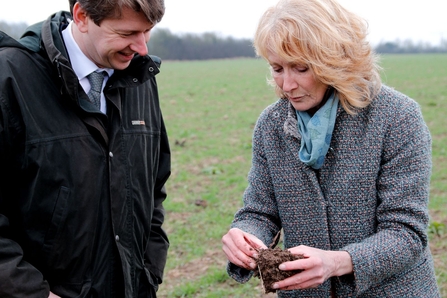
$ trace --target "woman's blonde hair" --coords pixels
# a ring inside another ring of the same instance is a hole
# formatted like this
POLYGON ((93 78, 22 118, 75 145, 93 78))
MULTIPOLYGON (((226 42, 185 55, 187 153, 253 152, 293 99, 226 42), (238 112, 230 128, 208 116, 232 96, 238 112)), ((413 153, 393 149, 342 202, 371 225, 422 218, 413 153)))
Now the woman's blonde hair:
MULTIPOLYGON (((348 113, 354 114, 356 109, 367 107, 380 88, 381 82, 377 58, 370 45, 366 40, 367 30, 367 24, 363 19, 347 10, 333 0, 280 0, 277 5, 268 9, 261 18, 254 37, 254 45, 257 55, 268 61, 267 57, 272 53, 293 64, 309 66, 318 80, 334 88, 338 93, 341 104, 348 113)), ((270 79, 271 84, 276 87, 276 92, 281 98, 285 98, 284 92, 270 79)))

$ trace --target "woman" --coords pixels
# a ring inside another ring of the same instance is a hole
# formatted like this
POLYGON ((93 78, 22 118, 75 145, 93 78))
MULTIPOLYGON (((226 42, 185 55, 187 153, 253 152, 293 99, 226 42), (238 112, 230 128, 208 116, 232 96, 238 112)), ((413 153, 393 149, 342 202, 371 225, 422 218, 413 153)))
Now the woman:
POLYGON ((279 297, 423 297, 439 297, 427 236, 429 184, 431 169, 431 138, 418 105, 415 101, 381 83, 375 56, 366 40, 366 25, 362 19, 348 11, 333 0, 281 0, 277 5, 267 10, 260 20, 254 39, 255 51, 270 64, 273 84, 280 99, 263 111, 254 130, 252 167, 248 176, 249 184, 244 195, 244 206, 236 214, 230 230, 222 239, 223 249, 229 260, 228 273, 239 282, 247 282, 256 267, 257 250, 270 244, 280 230, 284 232, 284 245, 291 253, 304 256, 304 259, 282 263, 279 270, 305 270, 274 284, 279 297))

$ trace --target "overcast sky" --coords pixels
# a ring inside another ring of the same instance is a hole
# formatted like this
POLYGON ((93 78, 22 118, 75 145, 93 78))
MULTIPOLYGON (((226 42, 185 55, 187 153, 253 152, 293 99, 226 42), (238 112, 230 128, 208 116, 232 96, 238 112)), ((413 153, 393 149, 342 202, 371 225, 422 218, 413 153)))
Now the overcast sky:
MULTIPOLYGON (((410 39, 415 42, 427 41, 435 45, 442 39, 447 39, 447 0, 338 0, 342 5, 366 19, 369 24, 369 40, 374 44, 383 41, 390 41, 410 39)), ((170 29, 174 33, 193 33, 214 32, 226 36, 232 36, 236 38, 251 38, 255 30, 258 20, 267 7, 274 5, 278 0, 227 0, 223 1, 209 0, 165 0, 166 10, 165 16, 158 27, 170 29)), ((10 1, 2 0, 0 7, 0 20, 11 22, 25 22, 30 24, 44 19, 54 12, 60 10, 68 10, 68 0, 18 0, 10 1)))

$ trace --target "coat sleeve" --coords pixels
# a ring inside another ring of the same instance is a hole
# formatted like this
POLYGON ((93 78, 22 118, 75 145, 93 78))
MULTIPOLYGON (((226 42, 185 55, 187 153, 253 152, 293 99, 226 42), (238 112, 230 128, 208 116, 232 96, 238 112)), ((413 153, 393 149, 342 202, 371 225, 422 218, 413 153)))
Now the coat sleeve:
MULTIPOLYGON (((244 205, 235 215, 231 228, 238 228, 257 237, 267 246, 271 245, 272 240, 279 231, 281 226, 277 204, 269 168, 265 154, 264 149, 265 136, 271 134, 270 130, 275 128, 269 122, 270 107, 267 107, 260 116, 256 124, 253 135, 252 164, 248 176, 248 185, 244 193, 244 205)), ((239 283, 245 283, 252 277, 253 271, 238 267, 232 263, 228 263, 227 270, 228 274, 239 283)))
POLYGON ((8 220, 4 215, 0 214, 0 297, 48 297, 49 293, 49 285, 44 279, 42 274, 35 267, 23 260, 23 252, 21 248, 17 243, 3 236, 8 229, 8 220))
MULTIPOLYGON (((154 208, 151 226, 151 232, 148 247, 145 253, 146 267, 149 271, 156 284, 161 284, 163 280, 163 273, 166 262, 169 245, 168 237, 162 227, 165 216, 165 211, 163 205, 163 203, 167 196, 165 188, 165 184, 171 173, 170 169, 171 165, 170 158, 170 150, 166 130, 162 119, 162 130, 160 146, 160 152, 158 172, 154 192, 154 208)), ((157 287, 159 285, 153 285, 157 287)))
POLYGON ((351 244, 342 249, 349 252, 352 258, 357 294, 361 294, 369 288, 398 273, 411 269, 426 251, 428 244, 428 240, 426 232, 429 220, 428 207, 429 190, 431 170, 431 139, 429 131, 424 121, 419 107, 416 102, 407 98, 398 103, 400 107, 386 115, 388 127, 383 143, 382 160, 377 182, 377 197, 378 203, 376 212, 377 232, 360 243, 351 244))
MULTIPOLYGON (((23 260, 23 251, 19 244, 13 240, 14 233, 10 224, 14 213, 11 200, 8 192, 13 191, 14 183, 11 173, 12 150, 13 136, 17 130, 17 122, 12 119, 13 112, 8 99, 14 98, 14 90, 13 85, 10 80, 5 80, 0 77, 0 297, 48 297, 49 293, 49 287, 42 274, 35 267, 23 260)), ((7 69, 0 64, 0 69, 2 69, 2 76, 6 74, 7 69)))

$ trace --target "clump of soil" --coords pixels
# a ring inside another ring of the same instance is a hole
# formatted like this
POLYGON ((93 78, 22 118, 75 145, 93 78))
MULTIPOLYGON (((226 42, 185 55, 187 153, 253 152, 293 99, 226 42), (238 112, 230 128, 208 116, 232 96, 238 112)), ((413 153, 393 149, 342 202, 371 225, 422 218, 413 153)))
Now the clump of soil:
POLYGON ((285 279, 302 271, 303 270, 284 271, 279 269, 278 266, 282 263, 296 260, 304 258, 298 255, 294 255, 287 250, 283 250, 279 248, 269 248, 267 249, 262 249, 257 252, 259 256, 256 261, 258 266, 258 271, 255 271, 254 276, 260 278, 262 282, 265 293, 275 293, 276 289, 271 288, 275 282, 285 279))

